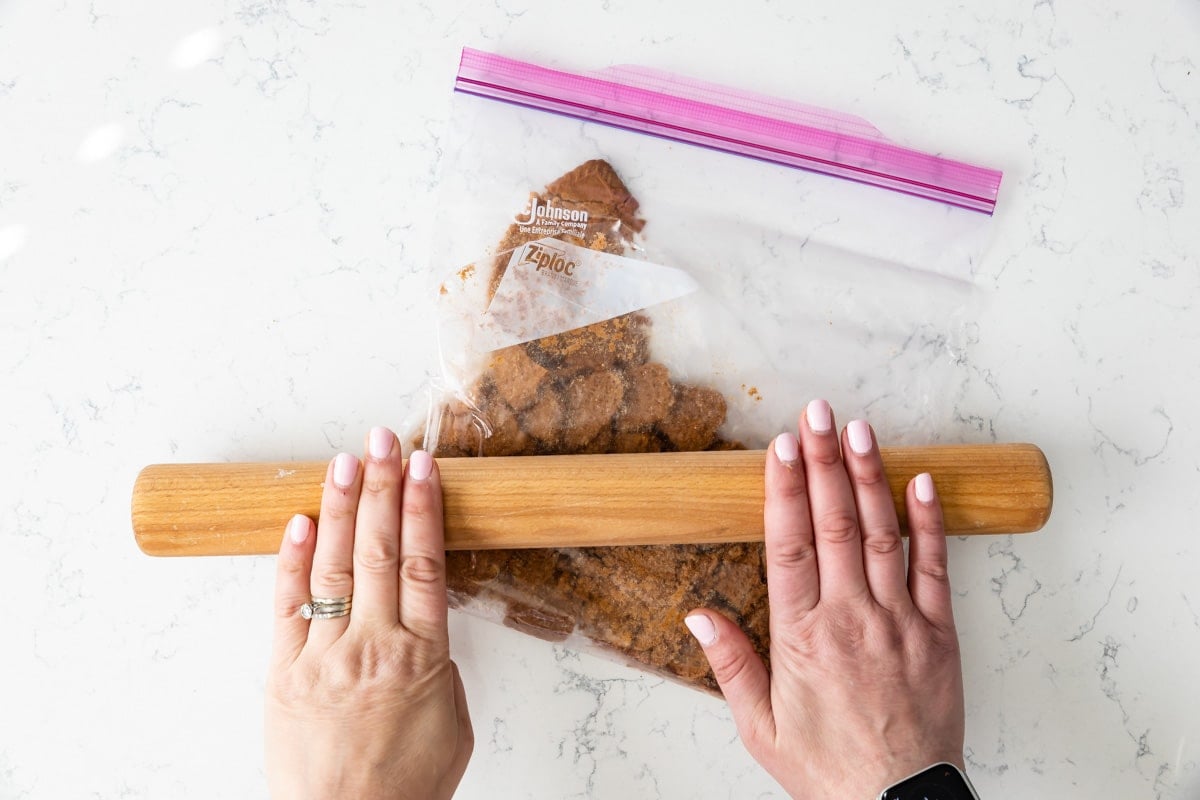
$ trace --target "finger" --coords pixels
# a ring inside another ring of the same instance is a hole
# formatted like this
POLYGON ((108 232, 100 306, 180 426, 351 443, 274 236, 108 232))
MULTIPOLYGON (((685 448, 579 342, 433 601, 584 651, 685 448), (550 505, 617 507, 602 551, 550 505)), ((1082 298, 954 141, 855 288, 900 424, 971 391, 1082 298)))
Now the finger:
POLYGON ((300 606, 308 602, 313 555, 313 523, 307 516, 296 515, 288 523, 281 544, 277 564, 277 573, 275 591, 275 629, 273 659, 276 664, 285 665, 292 663, 299 655, 308 637, 310 622, 302 617, 299 612, 300 606))
POLYGON ((908 588, 914 604, 924 617, 934 624, 946 628, 954 628, 951 593, 948 575, 947 548, 941 504, 931 476, 927 473, 922 473, 909 482, 906 492, 906 504, 910 535, 908 581, 908 588))
POLYGON ((433 641, 447 640, 447 608, 442 497, 439 471, 435 462, 427 452, 418 450, 409 459, 403 490, 401 518, 400 619, 403 625, 417 635, 433 641))
POLYGON ((861 419, 847 424, 843 449, 860 521, 864 572, 870 592, 881 605, 894 610, 903 609, 911 603, 906 581, 903 547, 894 503, 874 434, 869 424, 861 419))
MULTIPOLYGON (((318 525, 310 591, 315 598, 339 598, 353 595, 353 548, 356 516, 361 484, 361 473, 359 459, 347 453, 341 453, 330 462, 325 479, 318 525)), ((312 620, 308 642, 315 646, 327 646, 339 637, 349 625, 349 616, 330 619, 312 620)))
POLYGON ((705 609, 697 609, 685 616, 685 623, 702 648, 718 684, 728 703, 740 736, 752 755, 775 740, 775 724, 771 702, 770 678, 762 660, 743 631, 722 615, 705 609))
POLYGON ((869 596, 864 572, 858 514, 846 469, 843 463, 831 409, 826 401, 817 399, 810 402, 803 415, 800 440, 805 470, 807 474, 810 512, 813 523, 821 600, 861 599, 869 596))
POLYGON ((764 519, 766 568, 771 624, 788 625, 816 606, 820 598, 816 557, 804 467, 800 459, 798 439, 790 432, 777 436, 766 457, 764 519))
POLYGON ((400 512, 403 465, 399 444, 394 434, 386 428, 376 427, 368 434, 367 453, 363 466, 362 489, 357 509, 353 550, 354 602, 352 617, 355 624, 395 624, 399 622, 399 576, 401 519, 400 512))

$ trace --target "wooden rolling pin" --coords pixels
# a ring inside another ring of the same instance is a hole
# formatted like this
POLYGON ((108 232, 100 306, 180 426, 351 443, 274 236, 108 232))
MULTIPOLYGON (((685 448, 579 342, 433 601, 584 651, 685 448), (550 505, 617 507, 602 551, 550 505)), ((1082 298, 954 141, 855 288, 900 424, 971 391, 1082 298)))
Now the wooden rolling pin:
MULTIPOLYGON (((467 549, 702 543, 762 540, 764 451, 714 452, 438 459, 443 483, 447 550, 467 549)), ((244 555, 277 553, 287 520, 296 512, 317 518, 327 462, 152 465, 143 469, 136 482, 131 505, 135 538, 144 553, 157 556, 244 555)), ((907 482, 920 471, 932 473, 943 504, 948 534, 999 534, 1037 531, 1045 524, 1052 506, 1051 474, 1042 451, 1031 444, 881 448, 901 524, 905 522, 904 493, 907 482)))

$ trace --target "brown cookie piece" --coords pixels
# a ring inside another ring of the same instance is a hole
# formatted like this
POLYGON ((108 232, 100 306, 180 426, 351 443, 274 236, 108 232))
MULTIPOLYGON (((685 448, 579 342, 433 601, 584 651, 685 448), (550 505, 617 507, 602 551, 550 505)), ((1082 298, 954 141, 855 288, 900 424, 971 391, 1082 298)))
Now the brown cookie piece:
MULTIPOLYGON (((531 194, 531 201, 543 207, 551 206, 588 212, 588 222, 581 235, 565 234, 559 237, 574 244, 616 254, 624 253, 624 241, 630 234, 642 231, 645 221, 637 217, 639 204, 607 161, 597 159, 586 162, 548 185, 543 193, 531 194)), ((523 233, 515 222, 508 227, 497 249, 489 282, 488 298, 493 297, 506 270, 511 252, 527 243, 544 237, 545 233, 536 233, 531 226, 523 233)))
POLYGON ((605 431, 609 431, 614 416, 620 407, 625 393, 625 385, 618 371, 596 371, 575 376, 565 387, 563 392, 565 415, 563 438, 564 447, 570 452, 582 448, 605 431))
POLYGON ((636 216, 639 205, 610 164, 604 160, 594 159, 584 163, 549 184, 545 192, 548 203, 567 206, 587 211, 590 218, 614 217, 634 231, 640 231, 646 222, 636 216))
POLYGON ((605 428, 591 440, 574 452, 578 454, 607 454, 617 452, 614 448, 615 433, 610 426, 605 428))
POLYGON ((448 585, 452 602, 458 606, 464 605, 474 595, 491 586, 501 573, 504 562, 509 556, 508 551, 495 550, 483 551, 453 551, 446 554, 448 585))
POLYGON ((544 608, 515 602, 509 605, 504 621, 504 625, 520 632, 534 636, 545 641, 560 642, 564 640, 575 630, 576 620, 572 616, 544 608))
POLYGON ((523 454, 529 447, 528 436, 520 427, 517 416, 509 405, 498 397, 487 404, 486 419, 488 435, 481 439, 481 454, 485 456, 499 456, 523 454))
POLYGON ((673 445, 681 451, 692 451, 705 450, 716 438, 716 432, 724 421, 727 410, 726 401, 720 393, 708 388, 679 383, 675 386, 674 401, 670 410, 658 427, 673 445))
POLYGON ((615 453, 641 453, 660 452, 662 448, 661 441, 657 435, 652 432, 642 431, 619 431, 613 436, 610 452, 615 453))
POLYGON ((547 387, 535 402, 520 415, 520 425, 522 430, 542 443, 553 445, 560 442, 563 428, 564 410, 561 395, 557 390, 547 387))
POLYGON ((646 330, 648 320, 641 315, 627 314, 597 323, 539 339, 529 344, 529 356, 561 377, 567 377, 580 372, 600 370, 643 363, 648 358, 649 346, 646 330))
POLYGON ((478 455, 480 451, 481 431, 474 411, 464 403, 456 400, 444 405, 441 414, 435 456, 449 456, 478 455))
POLYGON ((548 380, 549 373, 547 369, 530 358, 525 347, 521 345, 501 349, 494 353, 488 366, 488 380, 494 391, 513 409, 519 412, 525 410, 538 399, 540 386, 548 380))
POLYGON ((617 429, 621 432, 627 432, 649 430, 658 422, 666 418, 675 399, 675 393, 670 378, 669 372, 664 365, 656 363, 645 363, 633 367, 627 374, 627 387, 620 413, 617 420, 617 429))

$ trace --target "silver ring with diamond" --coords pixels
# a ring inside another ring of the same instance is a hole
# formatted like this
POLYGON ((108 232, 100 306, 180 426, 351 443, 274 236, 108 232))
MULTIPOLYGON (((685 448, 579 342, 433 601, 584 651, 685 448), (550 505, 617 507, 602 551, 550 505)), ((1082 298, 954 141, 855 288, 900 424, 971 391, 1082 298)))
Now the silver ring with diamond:
POLYGON ((352 595, 338 598, 322 598, 312 597, 309 602, 302 605, 299 610, 301 616, 305 619, 331 619, 345 616, 350 613, 352 605, 352 595))

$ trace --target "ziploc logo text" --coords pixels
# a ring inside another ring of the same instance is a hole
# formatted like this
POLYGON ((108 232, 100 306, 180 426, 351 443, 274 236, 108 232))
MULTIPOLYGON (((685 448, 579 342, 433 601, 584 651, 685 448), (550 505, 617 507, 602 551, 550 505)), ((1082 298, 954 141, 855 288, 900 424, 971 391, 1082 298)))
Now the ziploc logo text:
POLYGON ((544 273, 572 278, 578 265, 570 257, 565 249, 561 249, 545 242, 545 241, 531 243, 526 245, 519 262, 522 265, 533 265, 536 273, 544 273))

